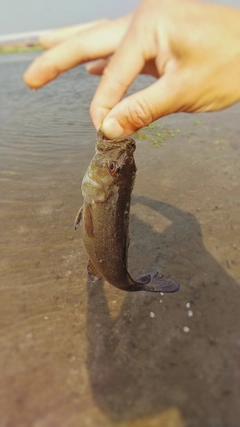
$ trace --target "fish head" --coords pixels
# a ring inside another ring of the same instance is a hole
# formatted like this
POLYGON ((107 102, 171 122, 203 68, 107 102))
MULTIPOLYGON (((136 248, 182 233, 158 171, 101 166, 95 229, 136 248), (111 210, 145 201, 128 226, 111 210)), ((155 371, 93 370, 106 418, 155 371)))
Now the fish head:
POLYGON ((104 182, 108 181, 106 182, 117 184, 121 184, 122 182, 131 181, 135 178, 136 168, 134 157, 134 153, 136 146, 135 141, 131 138, 125 138, 113 140, 109 140, 105 139, 101 132, 99 132, 94 160, 95 170, 97 171, 98 177, 102 177, 104 182))
POLYGON ((132 188, 134 182, 136 171, 136 167, 134 159, 134 152, 136 147, 134 139, 129 138, 125 138, 114 140, 106 140, 99 131, 96 147, 95 154, 89 166, 83 181, 82 187, 83 195, 90 202, 89 194, 93 202, 94 201, 102 201, 106 200, 112 188, 114 188, 126 185, 132 188))

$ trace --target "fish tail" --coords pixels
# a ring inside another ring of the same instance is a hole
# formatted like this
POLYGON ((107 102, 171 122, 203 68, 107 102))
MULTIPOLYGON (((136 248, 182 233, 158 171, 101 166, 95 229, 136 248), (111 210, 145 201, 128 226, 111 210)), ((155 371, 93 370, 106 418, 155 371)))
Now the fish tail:
POLYGON ((146 273, 135 281, 134 281, 130 278, 132 282, 128 289, 128 291, 136 291, 159 292, 168 293, 177 292, 180 288, 180 287, 179 283, 174 280, 170 278, 165 278, 162 276, 158 276, 158 272, 157 270, 153 270, 151 271, 146 273))

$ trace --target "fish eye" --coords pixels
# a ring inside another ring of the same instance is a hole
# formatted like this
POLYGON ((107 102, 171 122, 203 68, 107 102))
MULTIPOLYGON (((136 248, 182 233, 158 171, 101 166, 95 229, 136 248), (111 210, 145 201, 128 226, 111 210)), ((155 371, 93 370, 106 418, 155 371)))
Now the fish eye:
POLYGON ((117 170, 117 163, 115 162, 111 162, 109 165, 109 171, 111 175, 115 174, 115 173, 117 170))

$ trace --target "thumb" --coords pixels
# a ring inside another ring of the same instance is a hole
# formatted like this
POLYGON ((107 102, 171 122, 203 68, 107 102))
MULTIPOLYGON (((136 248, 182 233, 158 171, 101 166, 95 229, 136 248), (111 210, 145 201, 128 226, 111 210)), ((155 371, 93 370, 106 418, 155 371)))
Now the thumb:
POLYGON ((181 111, 187 103, 186 99, 187 79, 180 76, 180 70, 170 73, 168 73, 160 78, 154 83, 145 89, 125 98, 111 109, 104 119, 102 126, 101 126, 105 136, 110 139, 119 138, 132 134, 139 129, 148 125, 159 118, 177 111, 181 111))

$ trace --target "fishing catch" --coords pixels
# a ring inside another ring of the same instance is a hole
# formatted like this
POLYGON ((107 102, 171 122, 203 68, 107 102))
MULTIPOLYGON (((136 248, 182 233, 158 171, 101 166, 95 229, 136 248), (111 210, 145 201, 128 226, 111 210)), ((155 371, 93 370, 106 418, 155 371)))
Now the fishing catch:
POLYGON ((136 172, 136 167, 134 159, 135 141, 129 137, 115 140, 107 140, 100 129, 98 133, 95 154, 86 172, 82 182, 82 192, 84 199, 84 203, 77 215, 74 225, 76 231, 81 222, 83 234, 83 240, 89 259, 87 268, 89 277, 94 283, 102 278, 117 288, 127 291, 174 292, 179 291, 180 285, 172 279, 157 276, 158 270, 153 270, 146 273, 138 279, 133 280, 127 270, 127 260, 129 241, 128 235, 130 203, 136 172))

